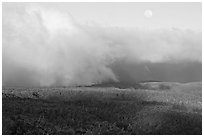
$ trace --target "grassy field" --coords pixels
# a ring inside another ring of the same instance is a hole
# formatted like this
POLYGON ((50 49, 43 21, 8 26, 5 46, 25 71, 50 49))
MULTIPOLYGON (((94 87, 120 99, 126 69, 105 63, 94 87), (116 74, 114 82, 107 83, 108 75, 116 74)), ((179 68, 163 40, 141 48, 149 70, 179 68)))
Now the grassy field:
POLYGON ((2 95, 2 130, 3 134, 60 134, 64 135, 67 134, 108 135, 114 134, 125 135, 137 134, 141 135, 148 134, 169 134, 173 135, 178 134, 202 134, 202 84, 198 82, 182 84, 178 83, 156 82, 150 82, 146 83, 142 83, 136 86, 131 86, 123 88, 115 86, 101 87, 80 87, 58 88, 30 88, 4 87, 2 95))

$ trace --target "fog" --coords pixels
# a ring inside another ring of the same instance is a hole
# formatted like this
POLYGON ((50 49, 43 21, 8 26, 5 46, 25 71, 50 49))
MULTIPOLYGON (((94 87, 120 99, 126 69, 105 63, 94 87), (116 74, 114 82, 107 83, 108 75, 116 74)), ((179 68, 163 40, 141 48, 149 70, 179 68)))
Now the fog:
POLYGON ((2 39, 2 76, 3 86, 63 86, 86 85, 108 81, 132 81, 149 80, 172 81, 184 82, 201 81, 202 77, 202 32, 197 30, 185 30, 177 28, 165 29, 144 29, 138 28, 132 29, 123 27, 103 25, 95 23, 89 24, 77 22, 71 14, 67 12, 50 8, 35 5, 11 6, 3 4, 2 25, 3 34, 2 39))

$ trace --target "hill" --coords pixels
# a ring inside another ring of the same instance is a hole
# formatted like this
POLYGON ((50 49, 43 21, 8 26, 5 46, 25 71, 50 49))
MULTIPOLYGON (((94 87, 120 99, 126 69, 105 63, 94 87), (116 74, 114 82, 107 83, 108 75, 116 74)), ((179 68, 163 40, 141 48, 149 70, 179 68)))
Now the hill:
POLYGON ((2 111, 2 128, 3 134, 58 134, 66 135, 71 134, 101 135, 99 134, 108 135, 112 134, 117 135, 147 135, 151 134, 158 135, 187 135, 202 134, 202 86, 201 82, 187 83, 157 82, 142 82, 135 85, 132 83, 126 83, 122 84, 116 83, 109 83, 98 85, 94 85, 91 87, 74 87, 64 88, 58 87, 48 88, 39 88, 5 87, 3 88, 2 111))

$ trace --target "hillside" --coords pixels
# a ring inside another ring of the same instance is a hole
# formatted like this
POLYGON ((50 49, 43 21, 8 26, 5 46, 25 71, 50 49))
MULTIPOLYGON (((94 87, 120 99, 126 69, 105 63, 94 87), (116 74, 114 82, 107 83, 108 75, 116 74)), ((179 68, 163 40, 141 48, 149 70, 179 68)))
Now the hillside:
POLYGON ((121 84, 115 83, 112 85, 95 85, 90 87, 48 88, 18 88, 12 87, 3 88, 3 125, 3 134, 88 134, 88 135, 92 134, 96 135, 101 134, 109 135, 110 134, 137 134, 141 135, 148 134, 172 134, 202 134, 202 86, 201 82, 190 83, 180 84, 182 83, 159 82, 142 82, 144 83, 132 84, 121 84))

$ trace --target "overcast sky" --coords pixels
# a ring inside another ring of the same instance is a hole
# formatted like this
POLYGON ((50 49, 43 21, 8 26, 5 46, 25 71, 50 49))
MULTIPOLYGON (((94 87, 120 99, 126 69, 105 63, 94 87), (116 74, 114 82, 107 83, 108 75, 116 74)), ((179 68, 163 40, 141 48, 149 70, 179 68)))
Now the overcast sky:
POLYGON ((3 3, 3 24, 3 38, 3 50, 2 54, 3 74, 3 85, 33 85, 38 86, 67 85, 83 85, 103 82, 109 80, 118 81, 130 79, 137 80, 149 80, 174 81, 183 82, 200 81, 202 72, 202 29, 201 3, 3 3))
POLYGON ((119 3, 110 2, 106 3, 40 3, 39 5, 68 12, 78 21, 87 23, 93 21, 102 25, 111 25, 127 27, 141 27, 145 28, 147 27, 155 29, 156 28, 172 28, 172 27, 184 29, 201 29, 202 25, 202 18, 201 3, 193 3, 189 2, 183 3, 175 2, 177 3, 167 3, 169 2, 163 3, 157 2, 151 3, 147 2, 143 3, 138 2, 138 3, 127 2, 127 3, 123 2, 119 3), (149 10, 148 9, 152 11, 153 15, 151 18, 146 18, 144 15, 145 10, 149 10))

